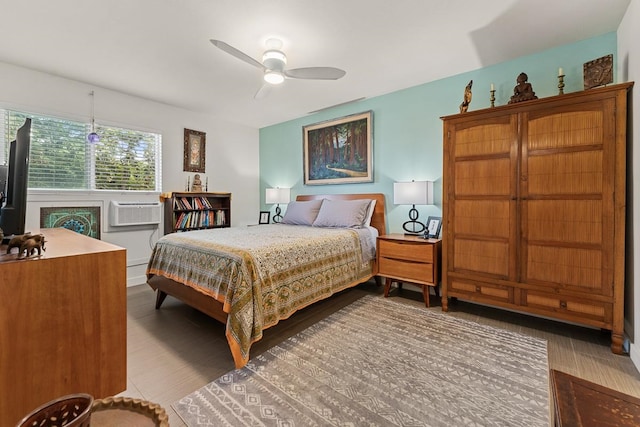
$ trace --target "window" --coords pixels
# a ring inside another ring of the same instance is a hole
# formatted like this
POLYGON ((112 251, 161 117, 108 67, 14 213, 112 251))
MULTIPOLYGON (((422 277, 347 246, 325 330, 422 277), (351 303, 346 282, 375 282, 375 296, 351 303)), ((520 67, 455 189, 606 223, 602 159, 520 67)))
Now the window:
POLYGON ((14 139, 16 131, 24 122, 27 117, 32 117, 28 188, 33 189, 52 189, 142 191, 161 191, 161 135, 157 134, 113 127, 96 125, 96 131, 100 136, 100 141, 94 144, 87 142, 86 136, 91 131, 89 124, 33 114, 8 110, 0 110, 0 115, 3 119, 4 129, 0 138, 0 163, 4 163, 7 156, 8 142, 14 139))

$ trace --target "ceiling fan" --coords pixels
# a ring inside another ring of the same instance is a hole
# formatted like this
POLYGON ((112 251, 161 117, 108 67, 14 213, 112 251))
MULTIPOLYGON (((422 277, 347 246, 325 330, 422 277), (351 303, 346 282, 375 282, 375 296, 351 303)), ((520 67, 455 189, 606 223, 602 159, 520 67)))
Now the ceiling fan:
POLYGON ((266 44, 267 48, 262 57, 262 63, 239 50, 222 41, 214 39, 209 39, 213 45, 235 57, 262 70, 265 83, 262 87, 256 94, 254 98, 258 99, 266 95, 271 85, 277 85, 282 83, 286 78, 301 79, 328 80, 338 80, 346 74, 344 70, 332 67, 312 67, 289 69, 285 69, 287 61, 286 55, 280 50, 282 47, 282 41, 272 38, 267 40, 266 44))

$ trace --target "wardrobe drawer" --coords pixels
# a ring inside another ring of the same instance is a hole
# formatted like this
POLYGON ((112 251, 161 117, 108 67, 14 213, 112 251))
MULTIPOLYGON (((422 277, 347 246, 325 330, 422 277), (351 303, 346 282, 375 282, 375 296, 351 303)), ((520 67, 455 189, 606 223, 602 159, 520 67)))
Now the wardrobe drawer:
POLYGON ((455 279, 450 279, 447 286, 447 291, 449 296, 453 296, 480 302, 491 303, 512 304, 514 301, 514 288, 510 286, 492 284, 476 281, 470 281, 455 279))
POLYGON ((522 298, 522 302, 526 307, 540 311, 547 311, 552 315, 561 317, 567 320, 575 320, 576 322, 592 324, 596 326, 610 325, 612 320, 612 304, 607 302, 597 301, 591 301, 587 299, 578 299, 552 293, 547 293, 528 290, 523 290, 522 298))

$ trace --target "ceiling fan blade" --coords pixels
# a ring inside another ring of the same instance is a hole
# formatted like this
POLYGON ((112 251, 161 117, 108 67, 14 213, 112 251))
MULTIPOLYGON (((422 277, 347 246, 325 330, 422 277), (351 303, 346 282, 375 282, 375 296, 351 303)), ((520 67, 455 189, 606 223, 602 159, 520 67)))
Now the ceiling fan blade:
POLYGON ((211 43, 220 49, 241 60, 249 64, 257 67, 264 70, 264 66, 261 63, 249 56, 237 49, 222 41, 214 39, 210 39, 211 43))
POLYGON ((272 86, 272 85, 266 83, 261 86, 261 87, 256 93, 254 96, 254 99, 257 100, 261 99, 265 97, 270 93, 272 86))
POLYGON ((286 77, 300 79, 308 79, 331 80, 337 80, 344 76, 346 72, 340 69, 332 67, 309 67, 307 68, 301 68, 285 70, 284 73, 286 77))

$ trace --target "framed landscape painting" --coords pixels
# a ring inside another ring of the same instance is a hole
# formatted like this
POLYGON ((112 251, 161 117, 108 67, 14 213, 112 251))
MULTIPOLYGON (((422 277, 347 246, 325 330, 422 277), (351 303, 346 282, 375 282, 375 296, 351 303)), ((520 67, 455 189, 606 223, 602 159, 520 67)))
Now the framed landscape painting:
POLYGON ((373 182, 372 145, 372 111, 352 115, 303 127, 304 185, 318 185, 373 182))

